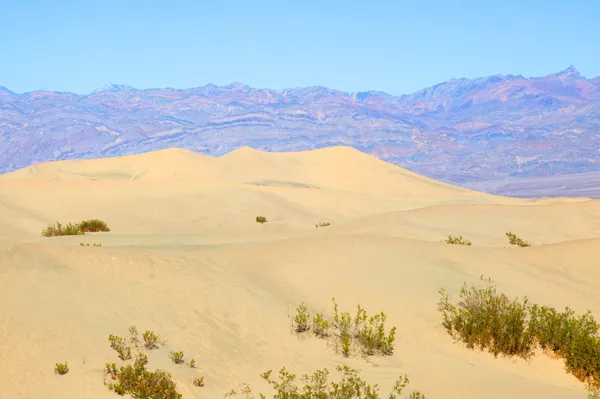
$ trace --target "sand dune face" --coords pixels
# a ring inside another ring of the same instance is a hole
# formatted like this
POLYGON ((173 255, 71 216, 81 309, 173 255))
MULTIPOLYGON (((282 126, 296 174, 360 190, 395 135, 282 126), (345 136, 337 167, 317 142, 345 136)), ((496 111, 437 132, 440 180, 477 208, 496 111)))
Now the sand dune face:
POLYGON ((263 153, 245 147, 218 159, 176 149, 119 158, 42 164, 0 176, 0 370, 0 398, 115 398, 101 382, 104 364, 118 359, 106 340, 109 334, 125 335, 130 325, 154 330, 168 339, 166 347, 150 353, 150 367, 170 370, 185 398, 218 398, 242 381, 261 387, 259 372, 286 366, 297 374, 343 363, 361 369, 361 375, 387 392, 398 375, 408 373, 412 386, 431 398, 585 398, 584 386, 563 370, 563 363, 540 354, 529 363, 468 350, 445 334, 436 305, 440 287, 456 294, 463 282, 476 283, 482 273, 492 278, 501 291, 561 308, 567 305, 580 312, 589 309, 600 319, 600 269, 596 266, 600 247, 600 202, 589 200, 519 200, 482 194, 430 180, 345 147, 298 153, 263 153), (330 312, 333 295, 344 310, 354 312, 358 303, 371 312, 385 311, 399 332, 394 356, 345 359, 317 338, 298 339, 290 330, 290 315, 302 299, 312 311, 330 312), (107 221, 113 231, 82 236, 41 238, 40 229, 50 223, 82 220, 95 217, 107 221), (197 369, 171 364, 167 353, 180 350, 198 361, 197 369), (513 231, 533 243, 531 248, 507 248, 506 231, 513 231), (463 235, 474 243, 470 248, 440 243, 448 234, 463 235), (67 360, 72 370, 65 377, 53 374, 54 363, 67 360), (207 386, 198 389, 189 382, 203 374, 207 386), (101 242, 103 247, 79 247, 80 242, 101 242), (255 216, 266 215, 268 224, 256 224, 255 216), (321 221, 331 221, 331 227, 314 228, 321 221))

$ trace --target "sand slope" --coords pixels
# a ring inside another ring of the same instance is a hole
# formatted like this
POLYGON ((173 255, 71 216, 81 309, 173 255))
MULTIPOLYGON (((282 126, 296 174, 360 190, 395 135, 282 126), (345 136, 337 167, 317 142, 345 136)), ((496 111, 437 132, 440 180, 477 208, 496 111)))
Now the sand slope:
POLYGON ((463 282, 476 283, 481 273, 493 278, 504 292, 560 307, 567 305, 579 311, 591 310, 600 319, 600 272, 596 261, 600 251, 600 201, 573 199, 535 201, 495 197, 433 181, 345 147, 297 153, 265 153, 245 147, 217 159, 178 149, 117 158, 42 164, 0 176, 0 364, 0 399, 31 398, 116 398, 101 384, 104 363, 118 359, 106 340, 109 334, 125 335, 130 325, 154 330, 169 339, 166 347, 150 353, 150 365, 171 371, 185 398, 220 398, 240 381, 260 385, 259 372, 284 366, 299 373, 344 363, 361 369, 363 376, 387 393, 398 375, 408 373, 411 385, 431 398, 585 398, 584 386, 563 371, 562 363, 539 354, 530 364, 467 350, 444 333, 436 307, 440 287, 456 294, 463 282), (331 312, 331 296, 352 313, 359 303, 372 313, 384 310, 399 331, 395 356, 345 360, 319 339, 299 339, 290 332, 290 316, 301 299, 314 311, 331 312), (81 237, 41 238, 40 228, 57 220, 66 222, 98 217, 108 222, 113 231, 81 237), (167 357, 170 350, 181 350, 198 361, 197 369, 173 365, 167 357), (505 231, 513 231, 534 243, 532 248, 506 248, 505 231), (452 246, 439 242, 449 234, 462 234, 473 241, 473 247, 452 246), (66 360, 71 363, 71 372, 62 378, 53 373, 54 362, 66 360), (194 388, 189 380, 198 375, 205 376, 205 388, 194 388), (256 215, 265 215, 270 222, 261 226, 253 221, 256 215), (100 248, 78 246, 80 241, 103 243, 100 248), (316 229, 314 224, 329 220, 333 226, 316 229))

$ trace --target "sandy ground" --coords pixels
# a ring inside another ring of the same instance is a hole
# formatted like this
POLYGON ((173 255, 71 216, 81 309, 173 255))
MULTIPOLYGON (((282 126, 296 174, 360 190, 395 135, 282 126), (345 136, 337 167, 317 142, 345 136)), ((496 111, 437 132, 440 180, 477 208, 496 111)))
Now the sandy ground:
POLYGON ((166 347, 150 352, 150 368, 163 368, 171 372, 185 398, 218 398, 242 381, 264 390, 258 373, 286 366, 297 374, 344 363, 357 368, 368 382, 378 383, 386 396, 399 374, 409 374, 411 388, 421 390, 429 399, 476 398, 586 398, 584 386, 563 370, 563 363, 540 354, 530 362, 500 358, 465 348, 445 334, 436 305, 440 287, 456 295, 463 282, 477 283, 481 274, 491 277, 501 291, 562 308, 567 305, 579 311, 590 310, 600 319, 600 201, 581 199, 525 200, 496 197, 436 182, 383 162, 345 146, 302 153, 266 153, 244 148, 216 159, 176 149, 119 158, 42 164, 0 176, 0 399, 116 398, 101 382, 104 363, 118 360, 107 339, 109 334, 125 335, 133 323, 141 330, 152 329, 167 339, 166 347), (312 311, 332 312, 331 297, 352 314, 359 303, 371 313, 383 311, 389 315, 388 325, 399 328, 394 356, 344 359, 321 339, 295 337, 290 327, 294 307, 303 299, 312 311), (75 221, 96 217, 107 221, 113 231, 85 236, 42 238, 41 228, 56 221, 75 221), (173 349, 197 360, 197 369, 172 364, 167 355, 173 349), (507 248, 506 231, 512 231, 533 243, 531 248, 507 248), (474 243, 470 248, 441 243, 448 234, 463 235, 474 243), (71 371, 65 376, 54 375, 54 363, 69 360, 71 371), (194 388, 190 379, 203 375, 206 387, 194 388), (80 241, 101 243, 102 247, 80 247, 80 241), (264 226, 254 222, 258 214, 269 218, 264 226), (331 227, 314 228, 321 221, 331 221, 331 227))

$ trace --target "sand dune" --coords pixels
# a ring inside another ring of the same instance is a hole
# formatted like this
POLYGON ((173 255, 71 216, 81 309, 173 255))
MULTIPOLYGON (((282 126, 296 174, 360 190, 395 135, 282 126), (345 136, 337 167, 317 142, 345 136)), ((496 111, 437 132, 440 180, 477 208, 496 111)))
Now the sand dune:
POLYGON ((116 398, 102 383, 103 364, 117 359, 107 340, 109 334, 125 335, 130 325, 152 329, 169 339, 165 348, 150 353, 150 366, 170 370, 185 398, 218 398, 242 381, 263 388, 258 373, 286 366, 297 374, 344 363, 360 369, 363 376, 387 392, 398 375, 408 373, 412 387, 432 398, 584 398, 584 385, 563 371, 563 363, 540 354, 530 363, 468 350, 445 334, 436 305, 440 287, 456 294, 463 282, 476 283, 481 273, 494 279, 499 289, 511 296, 527 296, 535 301, 582 311, 589 309, 600 319, 600 272, 596 262, 600 249, 600 201, 569 199, 535 201, 491 196, 428 179, 345 147, 295 153, 265 153, 244 147, 217 159, 178 149, 117 158, 41 164, 0 176, 0 364, 0 399, 33 398, 116 398), (344 359, 316 338, 299 339, 290 332, 290 314, 302 299, 311 310, 331 312, 331 296, 351 313, 359 303, 371 312, 386 311, 389 324, 398 327, 397 347, 394 356, 344 359), (68 237, 42 238, 39 230, 55 220, 67 222, 97 217, 108 222, 112 232, 68 237), (170 350, 181 350, 198 361, 197 369, 172 364, 167 356, 170 350), (506 248, 505 231, 512 231, 534 243, 531 248, 506 248), (474 242, 471 248, 440 243, 449 234, 462 235, 474 242), (58 377, 53 372, 54 363, 66 360, 71 363, 71 373, 58 377), (198 389, 189 382, 195 376, 204 375, 207 386, 198 389), (102 243, 102 247, 79 247, 81 241, 102 243), (254 221, 259 214, 270 220, 262 226, 254 221), (332 222, 329 228, 314 228, 321 221, 332 222))

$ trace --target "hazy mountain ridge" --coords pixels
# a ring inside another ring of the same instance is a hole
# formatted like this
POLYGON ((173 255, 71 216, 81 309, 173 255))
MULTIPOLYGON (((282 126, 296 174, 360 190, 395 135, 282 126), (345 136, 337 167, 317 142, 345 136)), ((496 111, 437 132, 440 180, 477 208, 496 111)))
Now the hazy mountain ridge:
POLYGON ((213 85, 187 89, 135 89, 129 86, 107 83, 88 95, 53 92, 34 92, 18 94, 0 86, 0 172, 10 171, 42 161, 122 155, 178 146, 213 155, 220 155, 240 146, 247 146, 274 151, 304 150, 334 145, 348 145, 427 176, 458 184, 515 177, 530 177, 600 171, 600 78, 586 79, 571 67, 561 72, 538 78, 504 75, 472 79, 454 79, 408 95, 394 96, 378 91, 347 93, 323 87, 311 87, 280 90, 258 89, 239 83, 220 87, 213 85))

